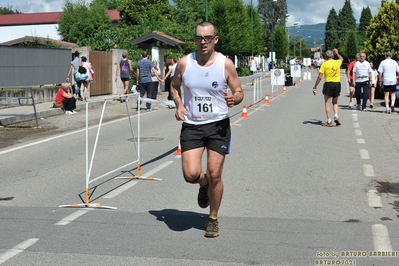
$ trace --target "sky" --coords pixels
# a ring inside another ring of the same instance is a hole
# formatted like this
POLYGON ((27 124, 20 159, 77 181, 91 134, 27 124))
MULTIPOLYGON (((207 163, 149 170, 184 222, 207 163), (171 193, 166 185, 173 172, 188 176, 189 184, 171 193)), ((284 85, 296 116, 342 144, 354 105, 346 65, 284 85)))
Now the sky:
MULTIPOLYGON (((334 7, 337 13, 343 7, 345 0, 287 0, 288 11, 289 15, 287 23, 292 24, 296 22, 300 25, 304 25, 321 23, 325 23, 330 10, 334 7)), ((17 9, 21 12, 25 13, 40 12, 62 11, 64 0, 20 0, 16 1, 10 0, 0 0, 0 6, 5 7, 12 6, 13 10, 17 9)), ((371 10, 372 15, 376 14, 381 4, 381 0, 351 0, 351 5, 354 13, 355 19, 359 22, 360 15, 363 7, 369 6, 371 10)), ((252 0, 252 5, 256 6, 259 0, 252 0)), ((244 2, 250 4, 251 0, 244 0, 244 2)))

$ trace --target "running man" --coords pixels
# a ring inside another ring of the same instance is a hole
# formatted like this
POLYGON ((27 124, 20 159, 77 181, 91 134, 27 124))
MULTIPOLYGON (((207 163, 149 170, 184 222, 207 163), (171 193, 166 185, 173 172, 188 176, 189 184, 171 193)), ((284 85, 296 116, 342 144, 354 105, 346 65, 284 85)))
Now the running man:
POLYGON ((378 69, 379 75, 379 84, 384 86, 384 97, 386 108, 386 113, 395 113, 394 107, 396 99, 396 90, 397 76, 399 76, 399 67, 398 63, 393 60, 391 52, 386 52, 385 59, 380 64, 378 69), (391 101, 391 108, 389 108, 389 97, 391 101))

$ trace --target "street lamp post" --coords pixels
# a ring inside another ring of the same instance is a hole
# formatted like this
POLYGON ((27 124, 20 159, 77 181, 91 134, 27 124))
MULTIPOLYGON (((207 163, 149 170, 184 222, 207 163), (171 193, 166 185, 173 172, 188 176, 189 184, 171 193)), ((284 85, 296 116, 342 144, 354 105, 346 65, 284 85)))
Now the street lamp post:
POLYGON ((271 33, 272 36, 271 41, 271 68, 269 69, 273 69, 273 65, 274 59, 273 60, 274 43, 274 2, 277 2, 277 0, 273 0, 272 5, 272 12, 271 33))

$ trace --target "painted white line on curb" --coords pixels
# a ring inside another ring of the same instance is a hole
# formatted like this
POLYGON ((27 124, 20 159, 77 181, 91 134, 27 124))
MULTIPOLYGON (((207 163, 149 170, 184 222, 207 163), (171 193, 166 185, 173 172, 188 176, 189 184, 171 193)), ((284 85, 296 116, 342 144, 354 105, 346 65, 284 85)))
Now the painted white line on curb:
POLYGON ((357 143, 360 144, 365 144, 365 140, 363 139, 357 139, 357 143))
POLYGON ((362 136, 362 131, 360 130, 355 130, 355 135, 358 136, 362 136))
MULTIPOLYGON (((117 196, 123 192, 130 188, 138 183, 138 180, 132 180, 132 181, 125 184, 109 193, 102 197, 108 199, 113 198, 117 196)), ((173 161, 168 161, 164 163, 146 173, 145 173, 141 176, 151 176, 159 171, 173 163, 173 161)))
POLYGON ((361 149, 359 150, 361 159, 365 160, 369 160, 370 158, 369 154, 367 149, 361 149))
POLYGON ((22 252, 32 245, 36 243, 39 239, 37 238, 31 238, 33 239, 29 239, 23 242, 22 242, 6 252, 0 255, 0 264, 1 264, 15 256, 22 252))
POLYGON ((373 189, 369 190, 368 189, 367 195, 368 199, 368 203, 370 207, 375 208, 382 208, 382 204, 381 197, 378 192, 377 190, 373 189))
POLYGON ((85 214, 91 210, 93 209, 85 209, 83 210, 79 210, 74 212, 66 217, 62 219, 54 225, 66 225, 70 223, 81 216, 85 214))
POLYGON ((363 167, 364 176, 372 177, 375 176, 374 171, 372 165, 368 164, 364 164, 363 167))
POLYGON ((376 224, 372 225, 372 230, 374 247, 375 251, 392 251, 392 248, 391 243, 389 237, 388 231, 386 226, 381 224, 376 224))

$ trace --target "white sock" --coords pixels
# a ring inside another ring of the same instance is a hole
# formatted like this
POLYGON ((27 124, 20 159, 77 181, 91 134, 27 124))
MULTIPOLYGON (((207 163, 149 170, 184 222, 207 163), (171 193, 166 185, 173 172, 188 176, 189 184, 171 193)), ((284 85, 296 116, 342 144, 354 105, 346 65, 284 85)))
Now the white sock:
POLYGON ((338 114, 335 114, 334 117, 337 118, 338 118, 338 114))
POLYGON ((332 123, 332 122, 331 118, 328 118, 327 121, 327 123, 332 123))

